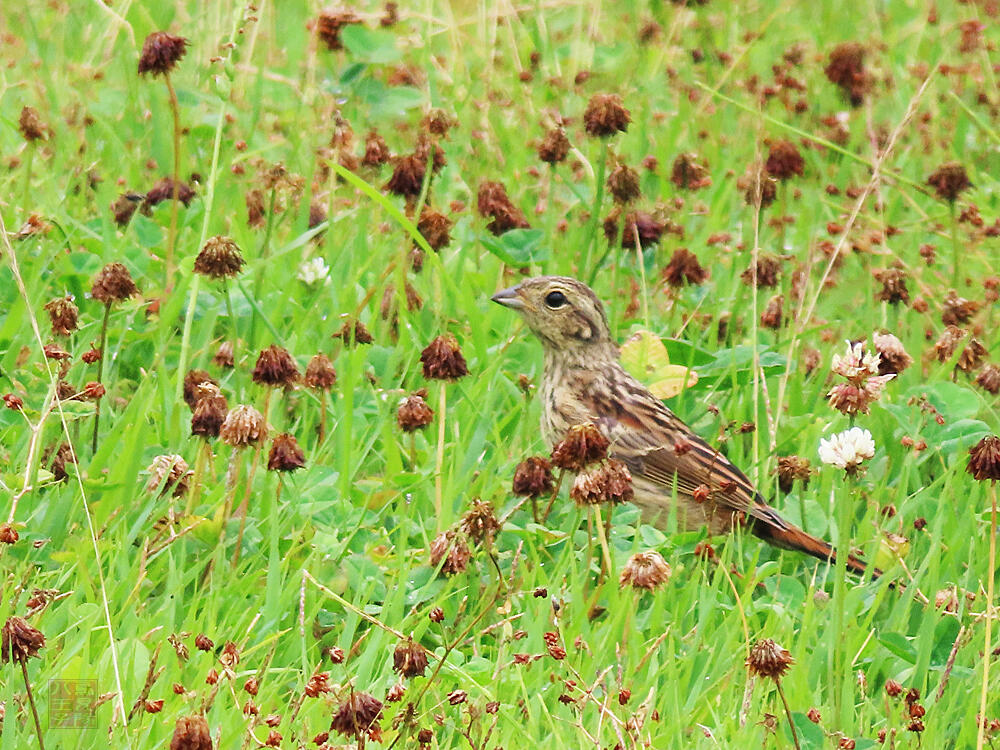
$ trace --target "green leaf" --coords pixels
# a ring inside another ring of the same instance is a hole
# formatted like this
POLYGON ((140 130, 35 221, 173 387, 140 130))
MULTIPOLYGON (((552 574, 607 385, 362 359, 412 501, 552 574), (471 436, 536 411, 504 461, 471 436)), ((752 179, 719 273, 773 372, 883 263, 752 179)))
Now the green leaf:
POLYGON ((901 659, 911 664, 915 664, 917 659, 916 650, 910 641, 905 637, 898 633, 890 632, 879 636, 878 640, 887 650, 901 659))
POLYGON ((347 26, 341 30, 340 39, 344 46, 358 61, 375 64, 382 64, 396 62, 401 58, 402 54, 396 47, 396 38, 394 34, 385 31, 370 29, 361 24, 347 26))
POLYGON ((513 229, 498 237, 489 234, 481 235, 479 239, 488 251, 509 265, 521 267, 533 263, 541 263, 551 259, 551 249, 540 246, 545 232, 539 229, 513 229))
POLYGON ((159 225, 147 217, 140 214, 136 214, 131 222, 135 230, 137 239, 140 245, 147 248, 155 247, 161 244, 163 240, 163 232, 159 225))
MULTIPOLYGON (((799 712, 792 712, 792 718, 799 737, 800 746, 803 750, 810 749, 820 750, 825 747, 826 739, 824 732, 818 725, 809 720, 805 713, 799 712)), ((791 743, 791 736, 788 732, 788 742, 791 743)))

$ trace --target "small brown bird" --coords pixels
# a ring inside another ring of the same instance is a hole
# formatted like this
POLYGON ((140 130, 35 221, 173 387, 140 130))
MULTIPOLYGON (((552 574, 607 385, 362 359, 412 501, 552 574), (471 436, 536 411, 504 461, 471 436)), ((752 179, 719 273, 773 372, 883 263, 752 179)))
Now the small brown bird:
MULTIPOLYGON (((531 278, 495 294, 491 300, 518 311, 544 346, 542 432, 549 444, 563 438, 570 427, 592 422, 610 442, 609 455, 625 464, 632 475, 635 502, 646 521, 663 527, 674 512, 678 526, 691 531, 706 526, 713 535, 731 532, 736 525, 746 526, 756 536, 782 548, 801 551, 825 561, 835 561, 836 553, 832 546, 785 521, 776 510, 767 505, 748 478, 724 456, 699 437, 643 385, 622 368, 601 301, 588 286, 570 277, 547 276, 531 278)), ((860 559, 849 555, 846 566, 854 572, 863 573, 867 565, 860 559)))

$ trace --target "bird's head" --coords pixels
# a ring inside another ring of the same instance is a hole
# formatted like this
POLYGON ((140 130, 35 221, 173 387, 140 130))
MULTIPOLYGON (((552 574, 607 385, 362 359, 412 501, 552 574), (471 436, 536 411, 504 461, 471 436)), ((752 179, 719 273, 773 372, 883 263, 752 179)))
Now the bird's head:
POLYGON ((616 351, 602 303, 589 287, 573 278, 558 276, 541 276, 527 279, 515 286, 502 290, 492 297, 493 301, 519 312, 527 324, 549 350, 564 352, 591 352, 595 355, 616 351))

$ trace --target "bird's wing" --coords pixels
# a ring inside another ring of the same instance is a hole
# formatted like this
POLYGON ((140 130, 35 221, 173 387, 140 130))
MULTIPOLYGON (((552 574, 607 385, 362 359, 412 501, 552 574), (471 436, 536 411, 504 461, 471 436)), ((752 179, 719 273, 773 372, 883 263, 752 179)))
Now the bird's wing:
POLYGON ((707 444, 641 384, 618 367, 615 373, 592 379, 584 391, 583 397, 598 426, 603 430, 611 443, 610 452, 613 457, 624 462, 634 476, 663 486, 665 493, 672 493, 674 486, 683 495, 692 496, 701 485, 709 488, 708 500, 718 508, 734 512, 743 512, 761 521, 783 527, 787 525, 774 510, 765 504, 748 478, 721 453, 707 444))

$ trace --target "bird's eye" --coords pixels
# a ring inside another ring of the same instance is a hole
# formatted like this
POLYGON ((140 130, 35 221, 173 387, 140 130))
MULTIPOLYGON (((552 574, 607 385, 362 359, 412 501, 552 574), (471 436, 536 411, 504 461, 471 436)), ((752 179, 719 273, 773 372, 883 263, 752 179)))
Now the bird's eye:
POLYGON ((566 304, 567 300, 564 294, 560 291, 551 291, 545 298, 545 303, 549 308, 554 309, 560 308, 566 304))

